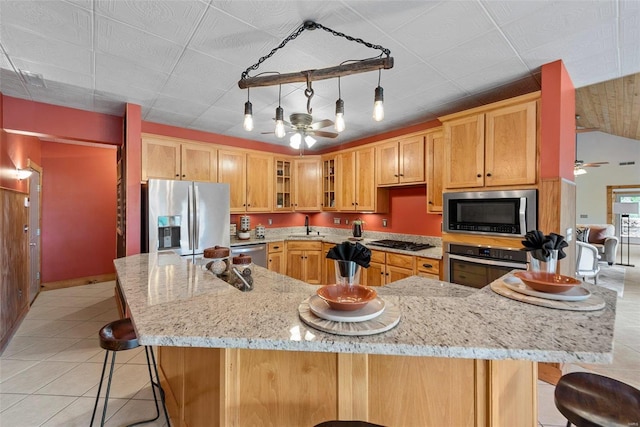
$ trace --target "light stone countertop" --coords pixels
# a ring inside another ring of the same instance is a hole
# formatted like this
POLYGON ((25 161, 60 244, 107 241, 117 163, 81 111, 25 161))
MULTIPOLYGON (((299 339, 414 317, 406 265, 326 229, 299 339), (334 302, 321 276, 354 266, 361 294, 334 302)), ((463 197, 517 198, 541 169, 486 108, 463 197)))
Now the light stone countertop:
POLYGON ((535 306, 508 299, 496 294, 487 286, 481 290, 414 276, 377 289, 380 297, 398 303, 402 317, 397 327, 381 334, 357 337, 332 335, 309 327, 299 319, 298 304, 316 292, 317 287, 258 267, 253 267, 254 291, 241 292, 202 268, 172 253, 156 253, 135 255, 114 260, 118 278, 141 343, 145 345, 234 348, 401 355, 487 359, 491 360, 514 359, 550 362, 610 363, 612 359, 616 296, 614 291, 595 286, 585 285, 594 293, 603 297, 607 305, 605 309, 593 312, 565 311, 535 306))

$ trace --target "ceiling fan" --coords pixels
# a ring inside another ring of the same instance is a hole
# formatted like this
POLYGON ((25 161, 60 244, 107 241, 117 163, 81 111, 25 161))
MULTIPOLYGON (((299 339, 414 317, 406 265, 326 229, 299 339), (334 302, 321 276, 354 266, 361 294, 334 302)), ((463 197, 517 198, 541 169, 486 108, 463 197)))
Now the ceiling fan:
MULTIPOLYGON (((576 124, 575 150, 575 157, 576 159, 574 163, 574 175, 580 175, 588 173, 584 168, 591 167, 600 167, 600 165, 609 164, 609 162, 586 162, 578 159, 578 138, 577 134, 580 133, 594 131, 599 130, 596 128, 585 128, 580 126, 576 124)), ((576 120, 580 119, 580 115, 576 115, 576 120)))
MULTIPOLYGON (((316 141, 313 136, 329 138, 336 138, 338 133, 320 130, 326 127, 334 125, 333 121, 326 119, 315 122, 314 123, 311 114, 303 113, 294 113, 290 115, 290 122, 283 121, 284 125, 290 128, 285 134, 293 134, 290 139, 290 144, 293 148, 298 149, 303 139, 309 149, 316 141)), ((261 132, 264 134, 271 134, 276 132, 261 132)))

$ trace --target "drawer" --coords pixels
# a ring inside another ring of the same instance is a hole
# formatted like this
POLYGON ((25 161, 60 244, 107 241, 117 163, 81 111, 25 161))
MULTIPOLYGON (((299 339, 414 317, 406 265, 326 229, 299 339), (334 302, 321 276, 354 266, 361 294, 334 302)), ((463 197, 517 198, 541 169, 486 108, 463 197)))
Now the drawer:
POLYGON ((434 259, 421 257, 417 257, 417 268, 418 272, 423 272, 435 275, 439 275, 439 259, 434 259))
POLYGON ((418 271, 417 276, 430 279, 439 280, 439 276, 421 271, 418 271))
POLYGON ((372 250, 371 253, 371 262, 377 263, 384 264, 386 263, 385 252, 381 251, 372 250))
POLYGON ((408 269, 413 270, 415 269, 415 257, 410 255, 406 255, 391 253, 386 253, 386 264, 389 265, 408 269))
POLYGON ((284 250, 284 241, 276 241, 278 242, 274 242, 268 243, 268 253, 281 252, 284 250))
POLYGON ((322 248, 325 254, 331 249, 336 246, 335 244, 331 243, 323 243, 322 246, 322 248))
POLYGON ((322 241, 293 241, 287 241, 287 250, 313 250, 322 251, 322 241))

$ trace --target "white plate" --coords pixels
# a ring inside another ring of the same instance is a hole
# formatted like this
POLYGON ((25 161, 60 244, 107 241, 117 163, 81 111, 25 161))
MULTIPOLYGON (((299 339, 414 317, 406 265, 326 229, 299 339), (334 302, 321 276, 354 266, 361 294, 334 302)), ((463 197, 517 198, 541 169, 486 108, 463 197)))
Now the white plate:
POLYGON ((314 294, 309 300, 309 307, 312 313, 321 318, 327 320, 342 322, 360 322, 373 319, 380 315, 384 310, 385 306, 385 302, 378 297, 367 304, 361 309, 350 311, 343 311, 331 309, 327 302, 318 296, 314 294))
POLYGON ((591 292, 582 286, 574 286, 568 291, 557 293, 547 293, 534 290, 525 284, 520 279, 510 276, 504 278, 503 281, 506 287, 514 291, 527 295, 551 300, 564 301, 580 301, 585 300, 591 296, 591 292))

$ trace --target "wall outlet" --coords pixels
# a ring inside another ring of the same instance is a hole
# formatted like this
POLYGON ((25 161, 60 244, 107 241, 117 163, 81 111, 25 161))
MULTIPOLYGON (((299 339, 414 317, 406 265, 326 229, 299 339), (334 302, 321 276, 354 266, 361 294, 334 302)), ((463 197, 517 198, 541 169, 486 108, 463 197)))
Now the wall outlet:
POLYGON ((387 219, 382 219, 382 225, 383 227, 387 227, 388 223, 387 219))
POLYGON ((573 239, 573 228, 567 228, 565 234, 566 236, 565 241, 567 242, 571 242, 573 239))
POLYGON ((268 225, 272 225, 273 223, 272 219, 270 217, 268 220, 268 225))
POLYGON ((345 221, 346 226, 347 225, 349 224, 349 220, 347 218, 345 221))
POLYGON ((334 223, 335 224, 341 224, 341 219, 339 218, 335 218, 333 219, 334 223))

